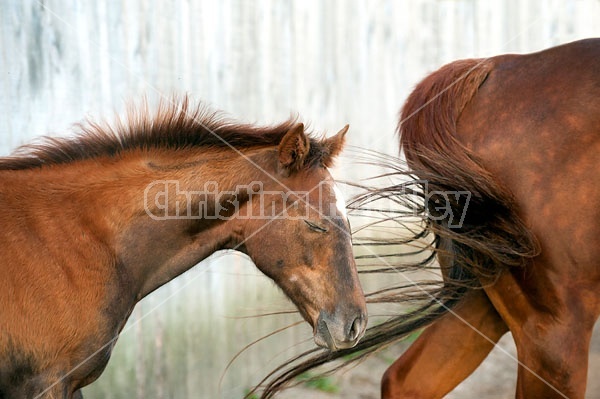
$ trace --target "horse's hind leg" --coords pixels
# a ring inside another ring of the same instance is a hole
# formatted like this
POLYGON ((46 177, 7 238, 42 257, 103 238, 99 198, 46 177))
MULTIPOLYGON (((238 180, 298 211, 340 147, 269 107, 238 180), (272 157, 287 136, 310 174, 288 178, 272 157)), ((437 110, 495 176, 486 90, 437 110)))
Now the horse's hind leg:
MULTIPOLYGON (((560 290, 548 285, 544 292, 547 296, 543 302, 526 294, 515 281, 513 276, 507 273, 492 287, 486 288, 489 297, 510 328, 517 347, 519 364, 517 386, 517 398, 556 398, 583 399, 585 395, 589 346, 597 313, 595 309, 586 309, 586 296, 584 290, 560 290)), ((587 299, 594 297, 588 292, 587 299)))
POLYGON ((570 326, 556 326, 544 331, 539 331, 539 338, 516 336, 515 340, 519 355, 519 367, 517 385, 517 398, 531 398, 535 397, 552 398, 567 398, 571 399, 584 398, 586 385, 589 346, 591 335, 591 328, 583 327, 578 322, 570 326))
POLYGON ((553 398, 567 398, 571 399, 584 398, 587 380, 587 374, 589 347, 594 323, 579 317, 562 317, 558 320, 544 314, 539 314, 530 317, 528 322, 520 330, 513 332, 519 356, 519 363, 517 386, 517 398, 530 398, 534 397, 553 398))
POLYGON ((469 292, 453 310, 455 314, 449 313, 427 328, 411 346, 385 373, 382 382, 382 399, 411 398, 424 398, 431 399, 443 397, 473 372, 489 353, 497 342, 509 329, 499 316, 483 290, 469 292))

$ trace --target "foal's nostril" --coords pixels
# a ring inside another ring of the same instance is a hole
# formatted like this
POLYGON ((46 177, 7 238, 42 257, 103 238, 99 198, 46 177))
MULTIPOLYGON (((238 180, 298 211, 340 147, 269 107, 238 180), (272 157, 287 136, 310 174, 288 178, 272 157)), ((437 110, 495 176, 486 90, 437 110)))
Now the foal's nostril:
POLYGON ((353 322, 351 326, 349 331, 348 338, 350 341, 354 341, 358 339, 363 331, 364 326, 363 317, 359 315, 353 322))
POLYGON ((350 322, 347 323, 346 320, 351 320, 350 318, 345 319, 341 317, 333 318, 327 313, 322 311, 320 314, 315 326, 315 341, 319 346, 326 347, 332 350, 338 350, 353 347, 363 335, 366 325, 367 316, 363 314, 355 318, 350 322))

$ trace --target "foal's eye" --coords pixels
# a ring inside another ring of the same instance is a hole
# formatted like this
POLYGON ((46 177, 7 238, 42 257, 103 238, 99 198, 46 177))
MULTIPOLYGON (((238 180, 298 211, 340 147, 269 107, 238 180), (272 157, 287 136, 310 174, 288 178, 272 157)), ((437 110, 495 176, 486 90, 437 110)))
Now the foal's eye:
POLYGON ((304 222, 308 225, 310 229, 314 231, 323 233, 328 231, 328 229, 327 228, 314 223, 308 220, 304 220, 304 222))

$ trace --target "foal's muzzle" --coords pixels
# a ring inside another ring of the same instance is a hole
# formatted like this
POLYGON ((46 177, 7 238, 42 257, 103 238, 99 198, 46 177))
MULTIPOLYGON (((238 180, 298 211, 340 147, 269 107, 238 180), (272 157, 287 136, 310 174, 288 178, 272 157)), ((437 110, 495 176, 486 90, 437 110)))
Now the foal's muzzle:
POLYGON ((315 343, 319 346, 335 350, 350 348, 356 345, 365 332, 367 321, 367 315, 360 311, 348 312, 343 312, 347 314, 340 315, 341 312, 337 312, 333 315, 321 310, 314 331, 314 337, 315 343))

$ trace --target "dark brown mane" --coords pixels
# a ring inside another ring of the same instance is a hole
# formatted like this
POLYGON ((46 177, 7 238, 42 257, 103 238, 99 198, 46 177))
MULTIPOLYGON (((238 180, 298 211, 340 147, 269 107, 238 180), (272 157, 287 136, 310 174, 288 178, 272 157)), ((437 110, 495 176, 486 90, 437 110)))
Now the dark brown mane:
MULTIPOLYGON (((129 111, 125 123, 120 119, 113 125, 89 121, 76 125, 75 137, 45 137, 35 143, 24 145, 16 149, 10 156, 0 158, 0 170, 19 170, 66 163, 103 156, 116 156, 129 150, 162 148, 179 149, 194 147, 231 147, 239 149, 248 147, 277 145, 285 134, 296 122, 295 117, 274 126, 256 126, 235 121, 226 117, 220 112, 212 110, 204 105, 193 106, 187 97, 177 101, 162 101, 154 115, 149 112, 146 105, 129 111)), ((324 150, 317 140, 311 140, 311 150, 307 163, 313 165, 323 154, 324 150)))

